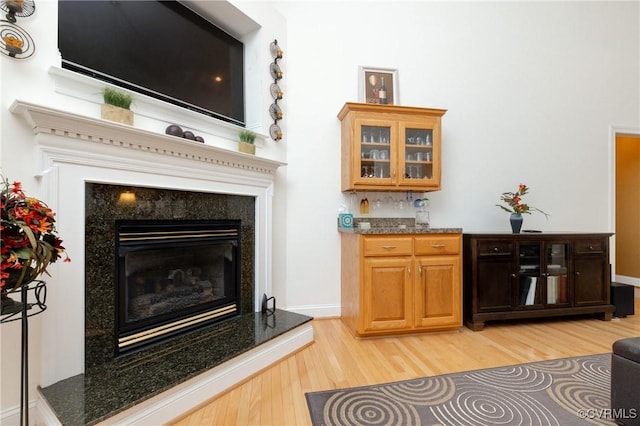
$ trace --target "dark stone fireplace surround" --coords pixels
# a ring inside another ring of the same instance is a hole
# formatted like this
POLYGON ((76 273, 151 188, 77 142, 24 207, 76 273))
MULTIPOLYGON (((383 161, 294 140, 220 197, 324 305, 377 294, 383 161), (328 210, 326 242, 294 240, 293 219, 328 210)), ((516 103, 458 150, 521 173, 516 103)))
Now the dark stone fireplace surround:
POLYGON ((254 313, 254 264, 255 204, 254 197, 247 196, 170 190, 91 183, 87 183, 85 194, 85 254, 85 297, 86 305, 85 328, 85 364, 87 368, 98 366, 114 359, 115 303, 115 251, 114 224, 116 220, 136 219, 141 220, 241 220, 241 285, 240 298, 241 314, 254 313), (135 194, 136 200, 134 204, 119 203, 120 194, 127 191, 135 194))

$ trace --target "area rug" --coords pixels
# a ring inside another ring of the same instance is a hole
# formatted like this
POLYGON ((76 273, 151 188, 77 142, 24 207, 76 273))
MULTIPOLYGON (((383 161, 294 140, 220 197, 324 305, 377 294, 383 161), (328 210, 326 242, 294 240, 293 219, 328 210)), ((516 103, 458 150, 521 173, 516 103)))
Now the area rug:
POLYGON ((467 426, 496 425, 533 425, 556 426, 601 424, 614 425, 609 408, 611 354, 603 354, 552 360, 415 379, 371 386, 306 393, 313 426, 346 425, 454 425, 467 426))

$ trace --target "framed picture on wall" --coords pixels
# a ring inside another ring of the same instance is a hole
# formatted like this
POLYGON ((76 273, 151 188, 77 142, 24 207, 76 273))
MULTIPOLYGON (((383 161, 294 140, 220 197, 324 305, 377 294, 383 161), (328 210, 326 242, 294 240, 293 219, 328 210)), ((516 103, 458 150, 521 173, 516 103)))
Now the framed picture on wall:
POLYGON ((359 66, 359 94, 358 98, 359 102, 364 103, 382 104, 395 105, 399 104, 397 74, 398 75, 397 69, 385 68, 379 68, 359 66))

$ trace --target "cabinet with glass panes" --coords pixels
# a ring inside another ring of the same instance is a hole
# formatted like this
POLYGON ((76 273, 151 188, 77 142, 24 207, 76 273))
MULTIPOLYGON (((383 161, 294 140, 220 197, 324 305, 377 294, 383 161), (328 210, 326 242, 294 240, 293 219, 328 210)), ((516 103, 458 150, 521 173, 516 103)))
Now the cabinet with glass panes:
POLYGON ((568 262, 569 242, 556 241, 522 242, 518 244, 519 261, 518 265, 518 288, 516 292, 518 299, 515 304, 519 309, 542 308, 546 306, 568 304, 568 262))
POLYGON ((603 320, 610 320, 615 307, 610 304, 609 240, 611 233, 548 233, 492 234, 464 234, 463 246, 464 274, 464 308, 465 324, 474 331, 482 330, 486 321, 564 316, 580 314, 598 314, 603 320))
POLYGON ((440 109, 353 103, 346 103, 338 115, 342 129, 342 191, 361 190, 392 191, 428 191, 439 190, 441 186, 441 118, 447 111, 440 109))

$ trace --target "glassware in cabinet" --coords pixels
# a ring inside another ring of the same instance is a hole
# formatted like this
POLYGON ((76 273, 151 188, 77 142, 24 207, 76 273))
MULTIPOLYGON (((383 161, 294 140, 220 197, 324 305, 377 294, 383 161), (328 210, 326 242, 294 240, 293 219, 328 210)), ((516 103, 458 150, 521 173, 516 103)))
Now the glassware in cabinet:
POLYGON ((391 149, 391 145, 392 129, 391 125, 381 125, 363 124, 359 126, 360 132, 359 138, 360 164, 360 177, 363 179, 390 179, 392 171, 391 162, 390 164, 392 154, 391 149))
POLYGON ((402 146, 402 159, 403 163, 401 181, 406 184, 411 185, 419 185, 434 180, 435 173, 434 166, 434 157, 435 157, 433 140, 434 136, 434 129, 421 127, 403 127, 403 137, 400 142, 402 146))

